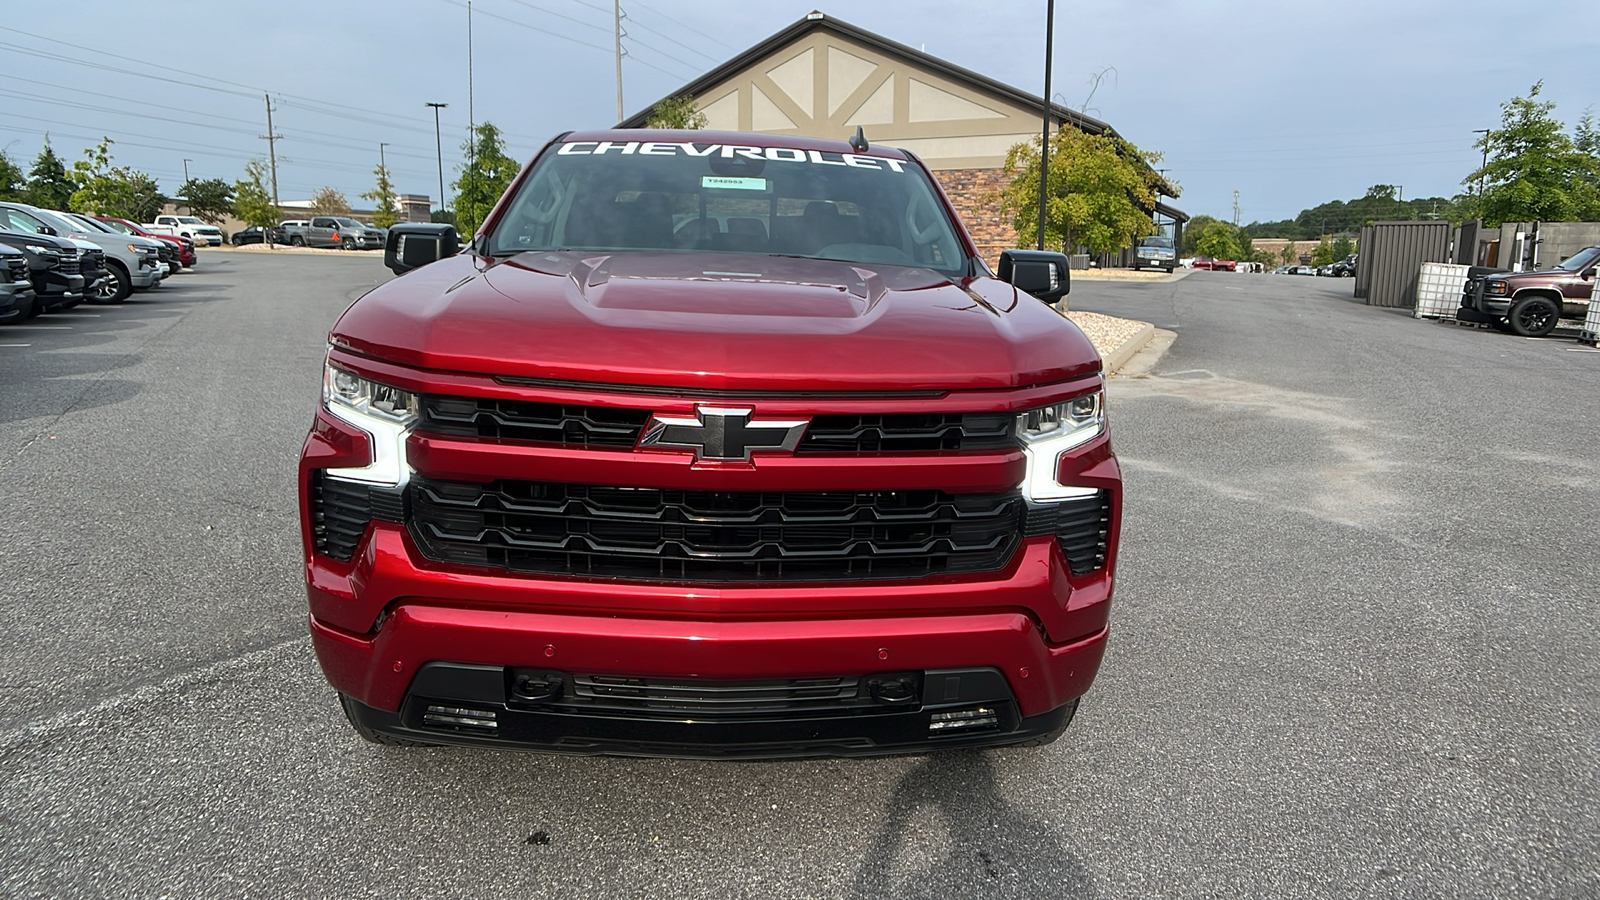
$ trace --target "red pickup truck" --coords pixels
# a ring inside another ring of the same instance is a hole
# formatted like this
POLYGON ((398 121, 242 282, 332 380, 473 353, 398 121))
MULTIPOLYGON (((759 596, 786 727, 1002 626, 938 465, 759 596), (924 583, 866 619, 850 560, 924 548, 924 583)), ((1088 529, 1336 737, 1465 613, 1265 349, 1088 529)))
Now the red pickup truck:
POLYGON ((911 153, 857 143, 698 131, 607 131, 561 135, 524 169, 462 253, 449 226, 399 225, 390 231, 385 262, 403 275, 367 293, 330 332, 323 394, 299 467, 310 627, 319 659, 356 731, 375 742, 506 746, 560 753, 730 757, 860 755, 1050 741, 1063 731, 1095 676, 1105 647, 1121 512, 1121 477, 1108 435, 1101 360, 1083 333, 1049 306, 1069 289, 1065 256, 1008 250, 991 274, 929 170, 911 153))

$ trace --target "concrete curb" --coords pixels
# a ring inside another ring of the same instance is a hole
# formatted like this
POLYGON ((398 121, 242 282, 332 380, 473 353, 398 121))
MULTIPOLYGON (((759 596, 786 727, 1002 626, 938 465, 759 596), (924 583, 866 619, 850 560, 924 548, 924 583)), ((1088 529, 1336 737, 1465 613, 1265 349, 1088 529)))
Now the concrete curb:
POLYGON ((242 247, 235 247, 228 244, 204 248, 207 252, 218 251, 233 253, 266 255, 271 254, 288 254, 338 256, 357 258, 364 254, 382 256, 382 250, 356 251, 346 251, 341 249, 300 247, 289 245, 275 245, 272 250, 258 249, 262 246, 258 244, 246 245, 242 247))
POLYGON ((1156 330, 1151 323, 1140 323, 1142 328, 1109 353, 1103 356, 1103 371, 1108 376, 1114 374, 1119 370, 1154 337, 1156 330))

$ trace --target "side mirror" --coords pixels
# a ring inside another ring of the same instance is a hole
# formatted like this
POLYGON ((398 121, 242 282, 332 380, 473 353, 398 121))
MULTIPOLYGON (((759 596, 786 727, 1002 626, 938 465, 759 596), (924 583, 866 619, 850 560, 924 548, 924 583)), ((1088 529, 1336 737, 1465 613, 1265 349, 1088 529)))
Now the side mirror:
POLYGON ((1585 279, 1593 279, 1596 274, 1596 267, 1590 267, 1581 272, 1581 277, 1585 279))
POLYGON ((1012 249, 1001 252, 998 268, 998 278, 1050 305, 1054 304, 1070 293, 1070 272, 1068 258, 1060 252, 1012 249))
POLYGON ((453 225, 438 223, 405 223, 392 226, 388 231, 385 244, 384 265, 397 275, 399 275, 444 258, 456 255, 460 250, 459 234, 453 225))
POLYGON ((51 236, 56 236, 58 233, 56 229, 48 225, 42 225, 37 228, 38 233, 51 236))

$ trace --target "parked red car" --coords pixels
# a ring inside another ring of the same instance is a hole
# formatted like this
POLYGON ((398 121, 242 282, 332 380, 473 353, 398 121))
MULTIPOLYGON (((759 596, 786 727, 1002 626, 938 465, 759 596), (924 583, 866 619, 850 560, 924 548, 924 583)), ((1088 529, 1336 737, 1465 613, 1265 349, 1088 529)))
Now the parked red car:
POLYGON ((1192 268, 1219 271, 1236 271, 1237 266, 1237 262, 1232 260, 1218 260, 1208 257, 1199 257, 1194 262, 1192 268))
POLYGON ((186 238, 149 232, 140 226, 125 219, 103 216, 94 216, 97 220, 122 233, 160 240, 175 245, 178 263, 185 268, 193 268, 197 262, 197 255, 194 242, 190 239, 186 238))
POLYGON ((448 225, 397 225, 389 232, 385 263, 401 274, 358 299, 330 331, 323 396, 299 463, 302 528, 313 647, 355 730, 374 742, 503 745, 559 753, 731 757, 859 755, 1051 741, 1066 727, 1097 673, 1105 647, 1121 512, 1121 474, 1107 434, 1101 359, 1083 333, 1048 305, 1068 292, 1066 256, 1007 250, 993 275, 925 164, 907 151, 807 138, 694 131, 615 130, 564 135, 545 147, 515 181, 462 254, 448 225))

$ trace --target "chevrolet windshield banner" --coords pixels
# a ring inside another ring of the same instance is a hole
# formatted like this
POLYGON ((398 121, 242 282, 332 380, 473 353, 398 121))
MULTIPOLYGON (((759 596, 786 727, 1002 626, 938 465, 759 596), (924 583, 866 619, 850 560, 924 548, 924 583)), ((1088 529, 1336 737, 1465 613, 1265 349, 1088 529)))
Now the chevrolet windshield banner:
POLYGON ((602 155, 613 152, 622 155, 710 157, 715 154, 725 159, 741 157, 756 160, 842 166, 880 170, 886 168, 896 173, 905 172, 905 163, 899 160, 828 151, 804 150, 793 148, 675 142, 650 142, 576 141, 563 143, 558 151, 558 155, 602 155))

